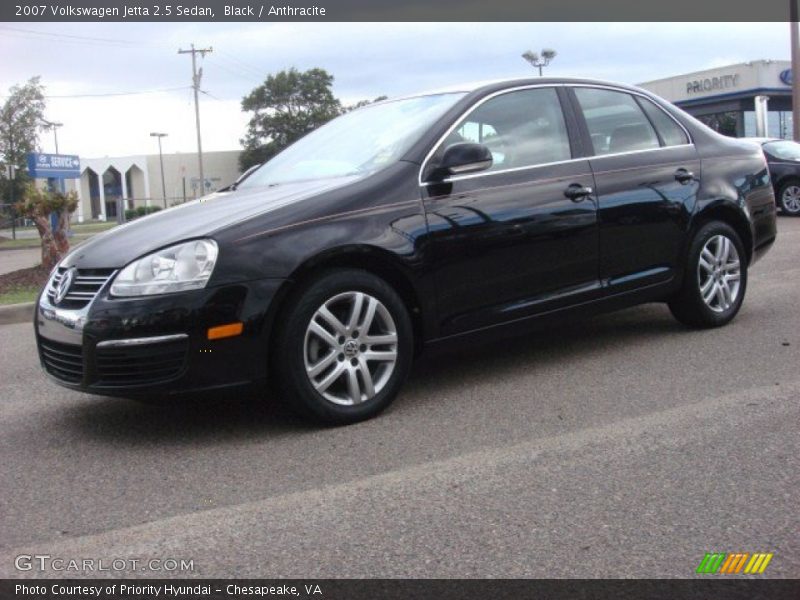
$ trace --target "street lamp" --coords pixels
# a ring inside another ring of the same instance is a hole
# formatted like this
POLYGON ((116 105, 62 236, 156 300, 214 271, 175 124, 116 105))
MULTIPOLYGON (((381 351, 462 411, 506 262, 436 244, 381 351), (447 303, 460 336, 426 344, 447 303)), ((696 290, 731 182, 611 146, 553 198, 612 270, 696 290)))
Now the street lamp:
POLYGON ((59 154, 57 134, 57 128, 62 127, 64 123, 49 121, 42 118, 42 122, 45 128, 52 129, 54 136, 55 154, 59 154))
POLYGON ((151 132, 149 136, 158 138, 159 155, 161 175, 162 191, 162 195, 164 207, 166 210, 167 206, 165 183, 162 147, 161 138, 168 136, 168 133, 151 132))
POLYGON ((543 73, 542 69, 547 66, 556 57, 557 53, 554 49, 543 49, 540 54, 529 50, 521 55, 526 61, 539 70, 539 76, 541 77, 543 73))
MULTIPOLYGON (((63 126, 63 123, 59 122, 49 121, 42 118, 42 124, 46 127, 44 128, 52 129, 54 137, 55 154, 59 154, 57 131, 58 128, 63 126)), ((61 193, 65 192, 65 180, 60 178, 58 181, 58 189, 61 193)), ((51 214, 51 222, 55 218, 51 214)), ((54 188, 56 184, 52 184, 54 188)))
POLYGON ((5 165, 6 178, 9 179, 10 205, 12 228, 12 239, 16 241, 16 230, 15 226, 16 218, 16 214, 14 194, 14 181, 16 178, 16 172, 19 167, 9 163, 5 165))

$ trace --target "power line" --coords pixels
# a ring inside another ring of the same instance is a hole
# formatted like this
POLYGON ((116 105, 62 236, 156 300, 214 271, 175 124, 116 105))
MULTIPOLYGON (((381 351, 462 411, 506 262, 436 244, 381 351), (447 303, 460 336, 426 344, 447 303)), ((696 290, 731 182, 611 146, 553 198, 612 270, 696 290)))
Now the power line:
MULTIPOLYGON (((178 87, 158 89, 123 92, 96 93, 65 95, 45 95, 44 99, 61 99, 80 98, 103 97, 113 97, 128 96, 169 92, 190 89, 192 86, 182 86, 178 87)), ((9 95, 0 95, 0 98, 9 98, 9 95)))
MULTIPOLYGON (((100 43, 105 45, 109 44, 113 45, 138 46, 142 45, 141 42, 137 42, 132 40, 101 38, 49 32, 13 27, 2 25, 0 29, 25 34, 32 34, 38 36, 44 36, 58 39, 60 41, 70 41, 74 43, 86 42, 95 44, 100 43)), ((29 38, 32 39, 39 39, 37 38, 29 38)))
POLYGON ((234 70, 232 67, 228 66, 224 63, 214 59, 209 59, 209 64, 213 67, 217 67, 223 70, 237 78, 241 80, 254 81, 254 77, 253 76, 238 69, 234 70))
POLYGON ((221 55, 229 61, 234 63, 240 65, 240 67, 247 70, 251 72, 255 75, 260 78, 264 78, 264 70, 233 55, 229 54, 225 52, 220 52, 221 55))
POLYGON ((222 99, 216 96, 205 90, 200 89, 199 92, 213 99, 214 100, 222 102, 222 99))

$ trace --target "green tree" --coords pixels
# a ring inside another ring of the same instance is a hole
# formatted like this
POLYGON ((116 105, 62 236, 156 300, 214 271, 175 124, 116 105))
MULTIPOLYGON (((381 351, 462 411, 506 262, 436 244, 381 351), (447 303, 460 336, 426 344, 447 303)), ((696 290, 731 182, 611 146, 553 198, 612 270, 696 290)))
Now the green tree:
POLYGON ((32 219, 40 235, 42 247, 42 266, 49 270, 53 268, 56 264, 69 250, 69 241, 66 234, 66 226, 70 214, 76 209, 78 200, 77 195, 74 191, 64 194, 50 191, 37 187, 34 182, 29 182, 25 187, 22 201, 17 204, 16 209, 18 214, 32 219), (57 216, 55 228, 52 226, 50 216, 54 212, 57 216))
POLYGON ((244 148, 239 160, 242 170, 267 160, 301 137, 342 113, 342 106, 332 93, 333 76, 323 69, 313 68, 303 72, 292 68, 267 77, 263 84, 254 89, 242 101, 242 111, 253 112, 245 138, 241 140, 244 148))
POLYGON ((44 89, 39 77, 34 77, 24 84, 11 87, 7 98, 0 110, 0 156, 3 166, 10 164, 18 167, 16 180, 12 182, 2 179, 2 196, 5 202, 10 202, 12 197, 19 198, 29 179, 24 168, 28 153, 36 151, 38 143, 38 133, 42 120, 45 107, 44 89))

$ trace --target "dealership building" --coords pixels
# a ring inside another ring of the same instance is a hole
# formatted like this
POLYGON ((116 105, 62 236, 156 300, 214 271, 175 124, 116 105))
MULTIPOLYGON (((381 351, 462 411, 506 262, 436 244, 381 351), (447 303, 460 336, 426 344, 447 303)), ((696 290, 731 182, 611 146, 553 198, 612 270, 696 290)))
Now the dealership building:
POLYGON ((144 206, 170 206, 194 199, 231 183, 240 175, 238 162, 240 151, 203 152, 205 186, 200 185, 198 162, 196 153, 163 154, 164 179, 162 188, 161 166, 158 154, 117 157, 80 158, 80 179, 66 180, 66 189, 76 191, 79 197, 79 204, 72 217, 74 221, 81 222, 91 220, 117 220, 119 211, 144 206))
POLYGON ((721 133, 737 137, 750 137, 754 136, 792 139, 792 95, 791 62, 780 60, 756 60, 642 83, 640 86, 668 100, 721 133))

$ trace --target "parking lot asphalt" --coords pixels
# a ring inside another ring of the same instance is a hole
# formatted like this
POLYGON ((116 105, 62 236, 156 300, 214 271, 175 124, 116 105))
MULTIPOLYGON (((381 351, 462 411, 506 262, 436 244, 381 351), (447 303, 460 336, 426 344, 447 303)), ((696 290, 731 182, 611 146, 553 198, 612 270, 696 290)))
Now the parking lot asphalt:
MULTIPOLYGON (((45 554, 66 559, 169 558, 193 560, 193 570, 180 576, 296 577, 692 577, 705 552, 774 552, 765 575, 800 578, 800 521, 797 500, 800 489, 800 259, 800 219, 779 218, 779 239, 771 252, 752 269, 743 310, 729 327, 693 332, 674 322, 665 305, 648 305, 514 339, 421 357, 403 393, 382 417, 350 427, 322 428, 303 423, 267 401, 247 397, 158 408, 123 400, 87 396, 58 388, 40 373, 30 324, 0 326, 0 513, 0 577, 107 576, 118 572, 17 571, 13 560, 19 555, 45 554)), ((163 577, 167 572, 135 569, 126 575, 163 577)))

